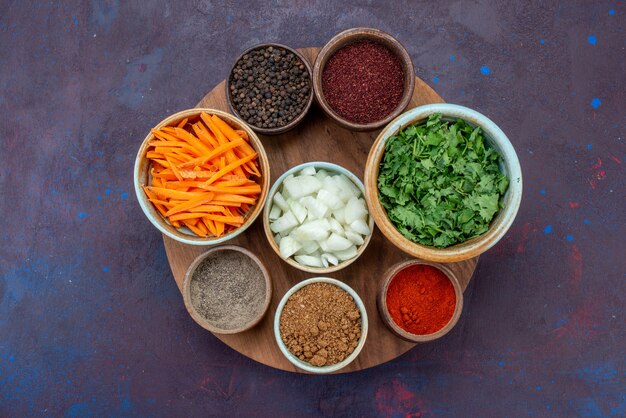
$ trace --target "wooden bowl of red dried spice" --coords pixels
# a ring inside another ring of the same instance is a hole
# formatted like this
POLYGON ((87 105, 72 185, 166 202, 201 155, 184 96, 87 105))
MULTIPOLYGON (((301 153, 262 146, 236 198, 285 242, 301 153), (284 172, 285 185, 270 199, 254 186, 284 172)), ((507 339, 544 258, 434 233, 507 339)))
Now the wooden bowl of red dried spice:
POLYGON ((413 93, 415 80, 413 63, 410 56, 402 44, 392 36, 380 30, 371 28, 353 28, 335 35, 321 50, 316 59, 313 69, 313 81, 314 91, 317 101, 328 116, 341 126, 354 131, 367 131, 381 128, 399 115, 408 105, 413 93))
POLYGON ((435 340, 445 335, 456 325, 462 311, 463 299, 462 289, 454 273, 444 265, 416 260, 410 260, 394 265, 386 274, 377 298, 378 309, 384 323, 398 336, 408 341, 422 343, 435 340))

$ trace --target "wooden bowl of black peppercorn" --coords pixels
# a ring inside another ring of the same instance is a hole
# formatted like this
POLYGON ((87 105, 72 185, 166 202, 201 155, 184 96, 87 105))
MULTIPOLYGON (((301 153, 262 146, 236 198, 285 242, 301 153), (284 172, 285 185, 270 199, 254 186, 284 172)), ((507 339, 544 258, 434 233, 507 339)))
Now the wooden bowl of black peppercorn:
POLYGON ((230 72, 226 86, 226 97, 231 112, 244 121, 256 132, 268 135, 276 135, 290 130, 301 122, 311 106, 313 99, 312 69, 307 60, 297 51, 284 45, 274 43, 257 45, 246 50, 237 58, 230 72))

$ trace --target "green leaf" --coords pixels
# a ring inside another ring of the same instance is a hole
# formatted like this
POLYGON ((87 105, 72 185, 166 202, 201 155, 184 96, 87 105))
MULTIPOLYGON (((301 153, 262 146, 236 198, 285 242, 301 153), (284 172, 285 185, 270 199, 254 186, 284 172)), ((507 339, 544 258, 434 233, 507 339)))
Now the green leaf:
POLYGON ((378 181, 379 199, 393 223, 401 234, 412 241, 438 247, 447 247, 479 235, 487 231, 489 224, 502 205, 501 201, 510 181, 499 171, 500 159, 497 151, 487 145, 481 129, 470 125, 461 119, 454 121, 442 121, 442 114, 433 114, 422 124, 409 126, 386 141, 384 154, 380 164, 378 181))

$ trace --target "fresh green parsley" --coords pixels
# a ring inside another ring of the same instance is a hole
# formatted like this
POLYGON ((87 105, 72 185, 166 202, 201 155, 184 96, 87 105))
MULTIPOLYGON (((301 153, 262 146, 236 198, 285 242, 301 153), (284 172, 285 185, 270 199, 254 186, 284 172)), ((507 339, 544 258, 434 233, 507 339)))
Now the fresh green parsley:
POLYGON ((499 170, 500 155, 494 149, 486 146, 485 139, 480 127, 473 127, 463 120, 449 121, 442 120, 442 114, 432 114, 424 124, 409 126, 387 140, 384 156, 380 164, 378 180, 379 198, 391 221, 401 234, 411 241, 425 245, 439 247, 447 247, 476 237, 486 232, 494 216, 503 205, 501 199, 508 187, 509 181, 499 170))

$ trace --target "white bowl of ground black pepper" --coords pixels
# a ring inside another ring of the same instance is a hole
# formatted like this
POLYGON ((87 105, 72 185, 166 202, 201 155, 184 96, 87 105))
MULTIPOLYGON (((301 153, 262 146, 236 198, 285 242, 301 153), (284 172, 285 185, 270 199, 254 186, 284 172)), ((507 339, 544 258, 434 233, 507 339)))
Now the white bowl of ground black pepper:
POLYGON ((322 374, 335 372, 345 367, 355 360, 364 346, 368 331, 368 319, 365 307, 359 296, 351 287, 340 281, 325 277, 318 277, 305 280, 292 287, 283 297, 278 305, 274 320, 274 332, 279 349, 292 364, 301 369, 311 373, 322 374))
POLYGON ((222 334, 234 334, 250 329, 260 322, 267 310, 271 299, 272 289, 270 276, 265 266, 254 254, 244 248, 232 245, 225 245, 213 248, 197 257, 188 269, 183 281, 182 290, 185 305, 192 318, 202 327, 212 332, 222 334))
POLYGON ((233 114, 242 119, 256 132, 268 135, 275 135, 286 132, 300 123, 310 108, 313 100, 312 69, 305 57, 296 50, 281 44, 265 43, 247 49, 237 58, 230 72, 226 85, 226 96, 229 107, 233 114))

